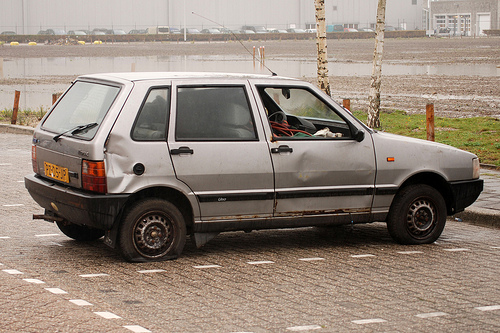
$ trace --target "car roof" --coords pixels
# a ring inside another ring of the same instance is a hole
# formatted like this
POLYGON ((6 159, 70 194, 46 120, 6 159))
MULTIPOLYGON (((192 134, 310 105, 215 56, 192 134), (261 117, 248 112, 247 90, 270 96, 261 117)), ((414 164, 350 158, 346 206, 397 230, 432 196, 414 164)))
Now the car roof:
POLYGON ((121 73, 105 73, 84 75, 77 77, 80 79, 87 79, 110 80, 114 81, 118 80, 123 81, 135 81, 171 79, 250 79, 276 79, 295 80, 297 79, 269 75, 257 74, 227 73, 209 72, 125 72, 121 73))

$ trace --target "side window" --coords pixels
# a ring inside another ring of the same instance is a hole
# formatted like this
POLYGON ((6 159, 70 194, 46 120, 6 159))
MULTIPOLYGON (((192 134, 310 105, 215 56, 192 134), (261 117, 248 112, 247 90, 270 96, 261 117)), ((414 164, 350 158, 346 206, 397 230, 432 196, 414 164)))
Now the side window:
POLYGON ((336 111, 314 94, 308 90, 300 88, 286 87, 259 87, 259 92, 263 103, 266 109, 267 114, 274 136, 283 139, 313 139, 336 138, 351 138, 350 127, 345 120, 336 113, 336 111))
POLYGON ((253 140, 257 139, 253 118, 246 94, 244 86, 238 87, 233 86, 231 87, 179 87, 177 94, 176 135, 176 140, 183 141, 194 141, 192 140, 213 141, 253 140))
POLYGON ((169 112, 170 98, 170 90, 168 87, 149 90, 149 94, 138 115, 132 130, 132 139, 139 141, 157 141, 166 139, 166 134, 167 120, 169 112))

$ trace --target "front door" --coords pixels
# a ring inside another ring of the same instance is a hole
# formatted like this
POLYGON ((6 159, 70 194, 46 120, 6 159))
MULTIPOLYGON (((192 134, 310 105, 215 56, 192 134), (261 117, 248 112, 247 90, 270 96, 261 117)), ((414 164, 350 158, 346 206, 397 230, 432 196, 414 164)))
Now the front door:
POLYGON ((340 215, 355 221, 358 214, 366 215, 370 213, 374 190, 375 170, 375 158, 372 140, 368 132, 362 140, 356 140, 352 125, 342 113, 313 91, 304 88, 284 87, 269 87, 261 86, 257 88, 264 108, 269 117, 272 130, 271 153, 275 174, 276 207, 275 216, 340 215))

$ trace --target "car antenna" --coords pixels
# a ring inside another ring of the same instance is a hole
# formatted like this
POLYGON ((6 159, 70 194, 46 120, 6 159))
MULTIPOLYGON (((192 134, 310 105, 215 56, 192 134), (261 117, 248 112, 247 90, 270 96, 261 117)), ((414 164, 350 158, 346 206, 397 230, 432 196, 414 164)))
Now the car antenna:
MULTIPOLYGON (((196 13, 193 10, 192 14, 198 16, 215 24, 222 27, 223 28, 229 30, 230 32, 235 38, 243 47, 249 54, 253 56, 252 52, 246 47, 234 32, 233 32, 224 26, 224 25, 214 21, 208 18, 196 13)), ((261 64, 264 67, 273 75, 271 76, 276 76, 278 75, 269 68, 269 67, 264 64, 265 63, 258 58, 257 59, 261 64)))

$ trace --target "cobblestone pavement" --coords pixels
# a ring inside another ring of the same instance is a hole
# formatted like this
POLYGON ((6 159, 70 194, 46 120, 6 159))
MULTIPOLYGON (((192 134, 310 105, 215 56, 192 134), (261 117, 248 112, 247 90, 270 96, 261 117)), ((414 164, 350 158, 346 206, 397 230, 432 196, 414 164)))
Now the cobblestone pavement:
POLYGON ((313 228, 221 234, 200 250, 188 243, 182 257, 174 261, 155 263, 133 264, 124 262, 116 252, 108 248, 100 241, 85 243, 76 242, 62 235, 54 224, 32 220, 30 215, 42 212, 24 188, 23 176, 31 172, 30 153, 30 135, 0 134, 0 299, 0 331, 37 332, 284 332, 300 331, 331 332, 390 332, 469 331, 500 332, 500 285, 497 278, 500 267, 500 229, 458 222, 451 218, 439 240, 434 244, 418 246, 404 246, 393 243, 383 223, 324 229, 313 228))

